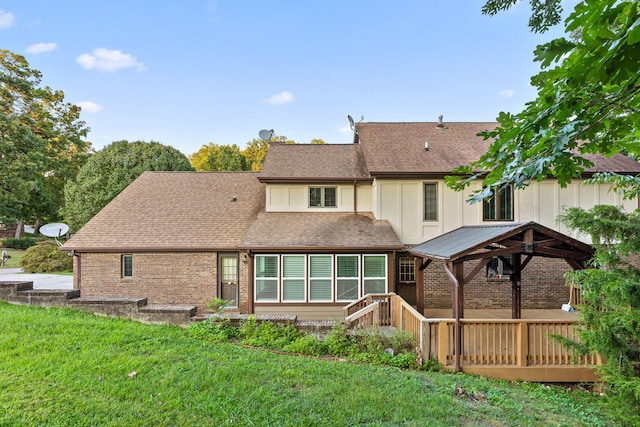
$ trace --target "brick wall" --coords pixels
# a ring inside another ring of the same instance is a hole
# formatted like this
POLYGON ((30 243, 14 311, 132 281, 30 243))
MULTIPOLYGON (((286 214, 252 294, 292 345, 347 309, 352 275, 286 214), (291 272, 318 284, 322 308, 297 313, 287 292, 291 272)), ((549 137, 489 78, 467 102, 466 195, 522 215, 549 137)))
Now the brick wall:
MULTIPOLYGON (((567 302, 569 297, 569 288, 565 285, 564 272, 572 270, 563 260, 539 257, 534 257, 525 268, 522 273, 522 309, 551 309, 560 308, 562 304, 567 302)), ((486 309, 511 308, 511 280, 499 279, 487 279, 483 268, 464 288, 464 307, 474 309, 486 309)), ((445 271, 441 262, 433 261, 425 271, 425 285, 424 294, 425 308, 452 308, 452 283, 445 271)), ((465 276, 469 274, 476 262, 465 262, 465 276)))
MULTIPOLYGON (((121 253, 84 253, 80 255, 80 288, 82 297, 146 297, 149 304, 177 304, 197 305, 199 313, 206 310, 206 303, 217 296, 217 252, 205 252, 185 253, 181 252, 167 253, 159 252, 155 253, 133 253, 133 278, 121 278, 121 253)), ((242 263, 242 254, 239 259, 240 274, 239 281, 240 292, 239 311, 246 313, 248 308, 247 278, 247 264, 242 263)))

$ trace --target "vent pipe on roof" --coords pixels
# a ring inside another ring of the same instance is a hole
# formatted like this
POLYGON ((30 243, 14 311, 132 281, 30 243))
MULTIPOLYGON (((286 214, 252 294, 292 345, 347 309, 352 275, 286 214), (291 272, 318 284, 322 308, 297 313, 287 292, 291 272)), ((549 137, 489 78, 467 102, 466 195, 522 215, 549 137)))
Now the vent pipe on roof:
POLYGON ((445 128, 445 126, 443 122, 443 115, 439 115, 438 120, 437 128, 445 128))

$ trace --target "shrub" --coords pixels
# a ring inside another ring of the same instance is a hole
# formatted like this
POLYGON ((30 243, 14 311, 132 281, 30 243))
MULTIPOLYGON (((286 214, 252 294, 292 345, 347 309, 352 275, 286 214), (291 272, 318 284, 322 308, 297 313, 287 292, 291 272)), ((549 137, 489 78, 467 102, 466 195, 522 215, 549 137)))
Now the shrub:
POLYGON ((31 237, 20 238, 22 239, 11 238, 7 238, 2 240, 2 247, 20 250, 25 250, 32 246, 37 245, 35 239, 31 237))
POLYGON ((275 324, 271 322, 265 322, 257 323, 254 316, 250 316, 240 329, 240 335, 244 337, 242 343, 246 345, 266 348, 283 351, 286 346, 304 335, 303 333, 299 331, 292 325, 288 325, 284 326, 275 324))
POLYGON ((353 344, 351 338, 347 335, 348 327, 343 323, 339 323, 334 326, 325 337, 324 344, 329 354, 338 357, 342 357, 347 356, 351 353, 352 345, 353 344))
POLYGON ((310 335, 304 335, 299 337, 289 344, 285 345, 283 350, 287 352, 315 356, 321 356, 326 354, 326 346, 324 346, 322 342, 315 337, 310 335))
POLYGON ((228 341, 237 337, 240 329, 230 324, 230 318, 225 318, 213 319, 213 318, 191 324, 187 329, 187 334, 191 337, 217 343, 228 341))
POLYGON ((60 252, 55 242, 49 241, 41 242, 34 246, 28 248, 21 260, 21 268, 27 273, 47 273, 69 271, 73 270, 73 263, 72 258, 65 252, 60 252))

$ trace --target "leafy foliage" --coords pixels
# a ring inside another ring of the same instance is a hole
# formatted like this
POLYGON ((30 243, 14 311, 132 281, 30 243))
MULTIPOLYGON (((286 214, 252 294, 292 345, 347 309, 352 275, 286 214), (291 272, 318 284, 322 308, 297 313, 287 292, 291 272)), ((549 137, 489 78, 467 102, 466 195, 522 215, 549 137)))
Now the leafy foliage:
POLYGON ((640 272, 637 267, 640 253, 640 212, 625 213, 613 206, 596 206, 588 211, 576 208, 568 210, 561 219, 567 226, 590 235, 596 247, 595 268, 573 272, 570 277, 578 287, 585 302, 578 309, 581 328, 579 334, 580 342, 571 344, 583 354, 599 353, 606 362, 601 368, 605 381, 611 384, 611 391, 616 394, 631 399, 640 410, 640 272))
POLYGON ((230 145, 217 145, 210 143, 207 145, 203 145, 200 150, 191 156, 191 165, 198 171, 243 171, 247 170, 247 162, 241 150, 236 144, 230 145))
POLYGON ((146 142, 140 141, 130 142, 123 140, 112 143, 101 150, 91 155, 87 162, 80 170, 75 180, 67 182, 64 189, 65 197, 65 204, 61 211, 66 222, 72 230, 77 230, 83 225, 134 180, 145 171, 188 171, 193 170, 187 158, 177 150, 172 147, 155 142, 146 142))
POLYGON ((6 248, 10 248, 14 249, 25 250, 30 247, 36 245, 35 239, 31 237, 26 237, 24 238, 18 238, 20 239, 12 238, 7 238, 2 240, 2 246, 6 248))
POLYGON ((24 272, 29 273, 50 273, 68 271, 72 271, 73 267, 73 263, 72 258, 65 252, 59 251, 56 243, 48 240, 39 243, 35 246, 28 248, 21 260, 21 266, 24 272))
POLYGON ((80 108, 64 101, 64 92, 40 86, 42 76, 40 72, 31 68, 24 57, 6 50, 0 50, 0 154, 0 222, 11 223, 20 220, 55 219, 63 202, 63 187, 66 180, 73 179, 86 158, 91 145, 83 139, 90 129, 79 119, 80 108))
MULTIPOLYGON (((527 104, 524 110, 517 114, 499 113, 497 129, 482 133, 483 137, 491 141, 488 151, 478 160, 454 170, 454 175, 447 177, 447 184, 455 189, 463 189, 476 179, 482 179, 483 189, 472 194, 472 201, 481 200, 509 183, 522 189, 534 181, 553 176, 562 187, 581 175, 582 171, 594 163, 585 155, 599 154, 606 156, 621 152, 636 158, 640 155, 640 100, 640 74, 637 66, 640 61, 640 4, 636 1, 603 0, 595 2, 579 2, 565 22, 565 31, 572 36, 559 38, 538 47, 535 52, 535 60, 541 63, 542 71, 532 78, 532 85, 538 89, 537 98, 527 104)), ((533 21, 534 29, 542 31, 555 19, 548 15, 554 7, 559 13, 559 1, 532 2, 540 7, 537 12, 542 17, 533 21)), ((509 8, 514 2, 510 0, 488 1, 485 7, 488 14, 509 8)), ((627 189, 640 187, 640 179, 635 178, 624 181, 627 189)))

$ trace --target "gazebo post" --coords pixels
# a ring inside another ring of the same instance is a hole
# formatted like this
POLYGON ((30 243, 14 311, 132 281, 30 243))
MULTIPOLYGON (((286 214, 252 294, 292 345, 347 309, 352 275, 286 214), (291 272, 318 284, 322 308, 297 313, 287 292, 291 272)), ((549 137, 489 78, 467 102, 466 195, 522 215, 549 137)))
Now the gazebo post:
POLYGON ((512 257, 512 268, 513 272, 511 276, 512 298, 512 319, 521 319, 521 270, 522 272, 521 253, 515 253, 512 257))

